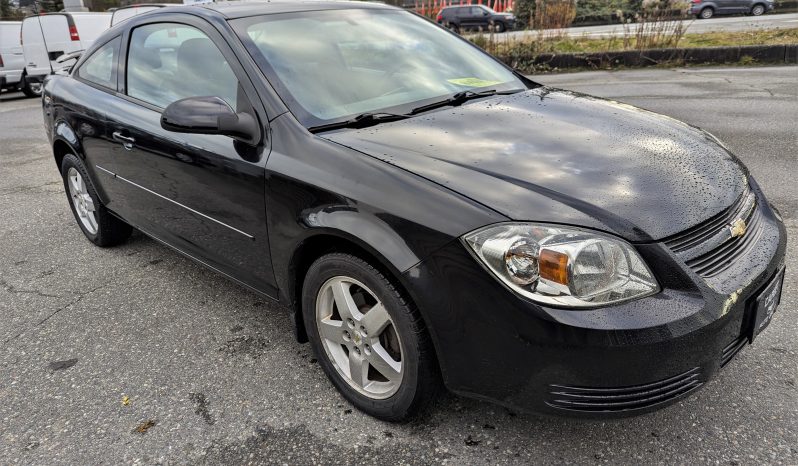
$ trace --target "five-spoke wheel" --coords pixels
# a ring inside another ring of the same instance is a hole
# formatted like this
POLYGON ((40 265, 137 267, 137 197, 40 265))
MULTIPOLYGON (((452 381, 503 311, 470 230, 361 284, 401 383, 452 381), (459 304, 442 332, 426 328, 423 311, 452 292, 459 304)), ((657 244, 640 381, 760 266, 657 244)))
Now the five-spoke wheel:
POLYGON ((431 343, 419 314, 393 281, 367 261, 349 254, 333 253, 321 257, 310 266, 303 285, 302 308, 306 331, 322 367, 340 392, 358 408, 378 418, 394 421, 405 419, 417 413, 434 399, 439 386, 439 374, 431 343))
POLYGON ((402 377, 402 355, 401 344, 390 316, 382 303, 367 286, 352 278, 340 276, 329 279, 322 287, 316 302, 316 321, 326 354, 332 361, 338 371, 353 388, 368 396, 375 398, 386 398, 395 393, 401 383, 402 377))
POLYGON ((96 234, 98 230, 98 225, 96 217, 96 210, 94 202, 88 192, 86 184, 81 175, 74 167, 69 167, 67 174, 69 193, 75 211, 79 220, 87 231, 92 234, 96 234))
POLYGON ((132 229, 129 225, 113 215, 102 205, 92 182, 81 159, 72 154, 68 154, 63 157, 61 167, 65 190, 69 199, 71 209, 83 233, 90 241, 99 246, 110 246, 118 244, 124 241, 130 236, 132 229))

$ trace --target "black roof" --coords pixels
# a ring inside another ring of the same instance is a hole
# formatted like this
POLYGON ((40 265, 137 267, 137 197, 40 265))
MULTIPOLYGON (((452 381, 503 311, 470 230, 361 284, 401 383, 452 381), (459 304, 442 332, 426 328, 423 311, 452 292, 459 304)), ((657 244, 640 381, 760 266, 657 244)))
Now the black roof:
MULTIPOLYGON (((258 0, 256 1, 227 1, 216 3, 197 4, 193 6, 215 11, 229 19, 268 14, 323 10, 348 9, 396 9, 396 7, 383 4, 359 1, 313 0, 258 0)), ((179 8, 184 10, 187 6, 176 6, 175 10, 179 8)))

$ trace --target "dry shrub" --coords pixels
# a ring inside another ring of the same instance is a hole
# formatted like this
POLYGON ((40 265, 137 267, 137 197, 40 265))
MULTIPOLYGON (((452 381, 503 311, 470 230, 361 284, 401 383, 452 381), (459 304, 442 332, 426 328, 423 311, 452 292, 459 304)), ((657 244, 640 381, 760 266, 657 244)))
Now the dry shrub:
POLYGON ((576 14, 576 0, 536 0, 536 4, 533 22, 534 28, 538 30, 554 29, 557 30, 566 28, 570 26, 575 18, 576 14))
POLYGON ((641 50, 655 48, 664 48, 677 47, 687 28, 688 24, 682 21, 686 18, 687 4, 682 1, 666 0, 645 0, 640 10, 634 18, 635 22, 625 22, 623 39, 624 43, 624 49, 634 49, 641 50))

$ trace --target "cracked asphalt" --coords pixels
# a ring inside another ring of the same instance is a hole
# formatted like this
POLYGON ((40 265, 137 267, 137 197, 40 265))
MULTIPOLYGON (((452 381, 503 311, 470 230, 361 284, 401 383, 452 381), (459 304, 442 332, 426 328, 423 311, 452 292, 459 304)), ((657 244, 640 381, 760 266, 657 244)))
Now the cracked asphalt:
POLYGON ((710 130, 740 156, 784 215, 789 231, 788 270, 781 307, 769 328, 706 387, 683 402, 646 416, 607 422, 538 417, 513 412, 493 405, 445 394, 424 419, 401 425, 380 422, 354 411, 325 379, 308 346, 295 343, 287 312, 138 234, 124 246, 100 250, 84 239, 75 223, 43 132, 39 102, 8 93, 0 96, 0 337, 0 464, 218 464, 405 463, 670 464, 677 463, 736 464, 798 464, 798 322, 798 182, 798 67, 704 68, 548 75, 537 77, 544 83, 624 101, 679 118, 710 130))

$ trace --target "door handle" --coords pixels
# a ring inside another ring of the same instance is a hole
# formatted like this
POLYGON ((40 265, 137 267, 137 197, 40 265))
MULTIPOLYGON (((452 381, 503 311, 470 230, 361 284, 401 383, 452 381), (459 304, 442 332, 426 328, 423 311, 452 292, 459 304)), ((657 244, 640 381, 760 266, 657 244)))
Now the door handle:
POLYGON ((122 143, 123 147, 127 150, 132 150, 135 143, 135 139, 134 138, 122 135, 120 132, 113 132, 112 135, 113 139, 122 143))

